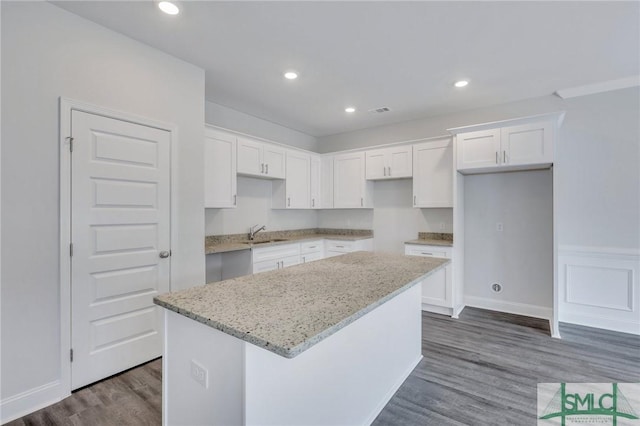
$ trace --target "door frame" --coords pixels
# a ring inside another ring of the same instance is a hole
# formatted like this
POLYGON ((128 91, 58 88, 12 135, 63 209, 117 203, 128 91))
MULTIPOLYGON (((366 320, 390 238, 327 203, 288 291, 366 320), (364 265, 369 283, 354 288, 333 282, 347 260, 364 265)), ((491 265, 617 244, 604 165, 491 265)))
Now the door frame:
MULTIPOLYGON (((60 194, 59 255, 59 277, 60 295, 59 299, 60 313, 60 379, 62 394, 61 399, 71 395, 71 362, 70 358, 72 318, 71 305, 71 264, 70 247, 71 217, 71 160, 68 137, 71 133, 71 117, 72 111, 78 111, 156 128, 170 133, 170 225, 170 243, 176 239, 174 234, 177 228, 174 221, 177 216, 174 203, 175 195, 177 168, 176 160, 177 156, 175 151, 178 145, 178 126, 174 124, 163 122, 131 114, 60 96, 59 101, 59 163, 60 167, 59 186, 60 194)), ((171 271, 168 283, 171 290, 171 271)))

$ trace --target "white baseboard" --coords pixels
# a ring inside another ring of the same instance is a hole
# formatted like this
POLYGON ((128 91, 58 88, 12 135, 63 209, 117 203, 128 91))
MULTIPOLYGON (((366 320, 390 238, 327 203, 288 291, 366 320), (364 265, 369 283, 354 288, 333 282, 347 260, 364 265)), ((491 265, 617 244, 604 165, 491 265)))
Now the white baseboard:
POLYGON ((65 397, 62 388, 61 382, 57 380, 4 399, 0 403, 0 424, 4 424, 60 401, 65 397))
POLYGON ((562 322, 591 327, 638 335, 640 335, 640 324, 632 321, 619 321, 614 319, 601 317, 588 316, 569 313, 565 313, 562 318, 562 322))
POLYGON ((364 424, 372 424, 373 422, 388 403, 397 391, 406 380, 419 363, 423 358, 421 354, 417 359, 404 373, 389 390, 364 424))
POLYGON ((640 252, 636 249, 601 247, 560 246, 558 258, 558 321, 640 335, 640 283, 638 275, 640 274, 640 252))
POLYGON ((502 312, 526 316, 545 319, 549 320, 552 319, 553 309, 551 308, 541 306, 504 301, 471 296, 465 296, 464 299, 466 306, 502 312))
POLYGON ((422 303, 422 308, 421 306, 422 311, 430 312, 439 314, 444 315, 451 316, 452 314, 452 309, 450 308, 439 306, 422 303))

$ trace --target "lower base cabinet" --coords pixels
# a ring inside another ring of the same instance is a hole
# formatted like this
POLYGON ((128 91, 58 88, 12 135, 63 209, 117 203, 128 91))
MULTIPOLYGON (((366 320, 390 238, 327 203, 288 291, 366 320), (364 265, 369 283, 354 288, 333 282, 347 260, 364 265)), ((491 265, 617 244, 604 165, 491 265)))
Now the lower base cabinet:
POLYGON ((257 273, 280 269, 300 264, 357 251, 373 251, 373 239, 368 239, 351 241, 339 240, 321 240, 306 241, 299 243, 289 243, 266 247, 256 247, 252 249, 252 273, 257 273))
MULTIPOLYGON (((450 264, 444 268, 429 276, 422 283, 422 310, 452 316, 454 307, 453 298, 452 265, 450 264)), ((405 254, 416 256, 444 258, 452 259, 453 248, 445 246, 435 246, 411 244, 405 244, 405 254)))

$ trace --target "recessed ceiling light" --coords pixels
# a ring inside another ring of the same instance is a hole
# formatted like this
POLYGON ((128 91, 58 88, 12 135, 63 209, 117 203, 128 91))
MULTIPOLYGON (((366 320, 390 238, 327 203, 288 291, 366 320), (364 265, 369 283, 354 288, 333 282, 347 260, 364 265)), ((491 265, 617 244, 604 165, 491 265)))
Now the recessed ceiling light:
POLYGON ((350 113, 352 113, 356 111, 357 110, 353 107, 347 107, 346 109, 345 107, 345 112, 350 113))
POLYGON ((287 71, 289 72, 285 72, 284 77, 287 79, 292 80, 297 79, 298 75, 296 72, 292 71, 287 71))
POLYGON ((466 80, 462 80, 455 82, 454 86, 458 88, 461 88, 466 86, 470 83, 466 80))
POLYGON ((169 1, 162 1, 158 3, 158 8, 159 6, 160 10, 167 14, 172 15, 177 15, 180 11, 180 10, 177 5, 169 1))

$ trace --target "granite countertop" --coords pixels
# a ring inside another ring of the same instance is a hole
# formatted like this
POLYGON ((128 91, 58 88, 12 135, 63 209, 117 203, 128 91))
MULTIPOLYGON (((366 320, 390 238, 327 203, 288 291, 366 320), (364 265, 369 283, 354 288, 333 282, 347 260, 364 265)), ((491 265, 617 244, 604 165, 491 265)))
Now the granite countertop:
POLYGON ((263 232, 257 235, 255 242, 248 242, 248 234, 235 234, 227 236, 218 236, 206 237, 205 242, 205 254, 212 254, 252 249, 258 247, 267 247, 305 241, 311 241, 321 239, 326 239, 350 241, 354 241, 373 238, 373 233, 369 230, 345 230, 323 229, 313 229, 309 230, 263 232), (272 239, 280 239, 284 241, 263 242, 259 242, 272 239))
POLYGON ((447 233, 442 233, 420 232, 417 239, 408 241, 405 241, 405 244, 428 245, 442 246, 451 247, 453 246, 453 234, 447 233))
POLYGON ((421 281, 423 277, 449 263, 448 259, 362 252, 356 252, 278 270, 240 277, 158 296, 153 300, 156 304, 287 358, 293 358, 385 302, 421 281))

